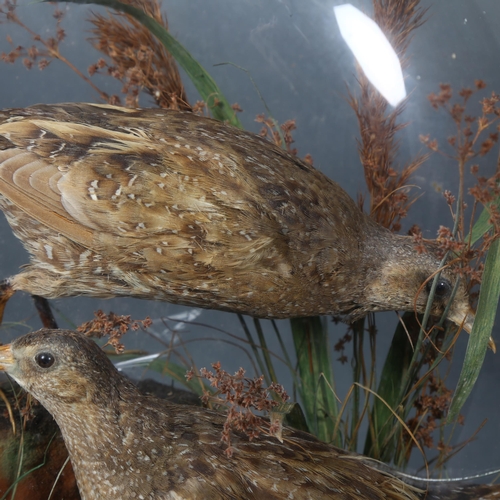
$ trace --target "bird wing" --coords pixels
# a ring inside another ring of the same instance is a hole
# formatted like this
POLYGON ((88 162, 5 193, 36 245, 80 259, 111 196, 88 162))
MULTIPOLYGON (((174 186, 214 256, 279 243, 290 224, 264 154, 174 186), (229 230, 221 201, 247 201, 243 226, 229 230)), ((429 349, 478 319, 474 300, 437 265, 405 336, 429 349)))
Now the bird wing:
POLYGON ((73 241, 93 250, 113 245, 125 248, 138 244, 151 267, 164 264, 163 253, 167 251, 181 259, 195 259, 204 264, 239 267, 252 265, 253 260, 272 259, 286 251, 286 221, 269 215, 288 196, 283 192, 270 194, 266 175, 274 175, 270 168, 260 176, 249 175, 242 165, 242 154, 224 145, 232 138, 222 136, 226 126, 219 131, 206 129, 206 120, 178 113, 168 113, 152 110, 137 112, 123 108, 77 104, 27 108, 3 121, 0 128, 0 193, 36 220, 73 241))
POLYGON ((46 161, 28 149, 14 147, 4 150, 0 150, 0 193, 12 203, 26 212, 29 216, 56 231, 65 235, 72 240, 81 244, 86 247, 91 246, 92 232, 70 217, 62 205, 57 183, 62 174, 56 166, 46 161))

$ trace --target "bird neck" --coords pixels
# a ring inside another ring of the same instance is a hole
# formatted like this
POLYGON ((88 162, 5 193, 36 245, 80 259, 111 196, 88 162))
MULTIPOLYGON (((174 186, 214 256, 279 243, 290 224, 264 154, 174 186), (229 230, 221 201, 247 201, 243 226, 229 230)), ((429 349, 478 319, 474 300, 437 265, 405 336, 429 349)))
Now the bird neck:
POLYGON ((416 308, 417 311, 422 312, 416 305, 418 300, 425 300, 425 288, 421 285, 440 268, 440 260, 436 253, 436 248, 431 244, 426 245, 422 252, 417 251, 413 237, 397 235, 388 232, 384 234, 380 234, 378 240, 366 248, 365 255, 366 276, 363 292, 363 301, 367 311, 408 310, 416 308))
POLYGON ((125 402, 130 397, 131 393, 138 394, 135 388, 128 380, 124 379, 122 384, 109 384, 109 389, 106 393, 90 394, 88 400, 70 404, 62 404, 56 408, 51 408, 55 419, 60 429, 72 463, 79 489, 83 499, 87 498, 84 492, 92 492, 91 498, 109 498, 109 490, 119 486, 119 475, 115 473, 117 459, 122 453, 127 432, 122 423, 123 415, 127 410, 125 402), (89 470, 102 471, 106 480, 99 474, 95 475, 84 473, 89 470))
POLYGON ((394 253, 394 247, 400 246, 402 242, 407 242, 409 238, 395 235, 388 230, 377 224, 365 214, 361 214, 355 226, 344 228, 349 234, 343 234, 341 240, 335 239, 336 235, 316 258, 317 263, 321 278, 321 292, 317 300, 324 303, 324 314, 336 314, 340 312, 346 315, 346 320, 351 321, 361 318, 371 309, 367 299, 366 293, 372 283, 380 272, 382 266, 394 253))

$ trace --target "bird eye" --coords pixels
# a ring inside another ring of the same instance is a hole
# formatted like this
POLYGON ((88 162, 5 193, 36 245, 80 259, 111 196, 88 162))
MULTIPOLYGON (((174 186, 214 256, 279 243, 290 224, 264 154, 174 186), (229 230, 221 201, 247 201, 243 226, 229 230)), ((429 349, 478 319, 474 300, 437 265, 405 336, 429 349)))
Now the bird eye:
MULTIPOLYGON (((441 298, 445 297, 449 295, 451 291, 451 284, 447 279, 441 278, 440 278, 437 283, 435 291, 435 296, 441 298)), ((431 281, 426 284, 427 291, 429 294, 432 287, 433 282, 431 281)))
POLYGON ((54 356, 50 353, 46 352, 40 352, 42 353, 38 353, 35 357, 35 360, 40 367, 43 368, 48 368, 52 366, 54 364, 55 360, 54 356))

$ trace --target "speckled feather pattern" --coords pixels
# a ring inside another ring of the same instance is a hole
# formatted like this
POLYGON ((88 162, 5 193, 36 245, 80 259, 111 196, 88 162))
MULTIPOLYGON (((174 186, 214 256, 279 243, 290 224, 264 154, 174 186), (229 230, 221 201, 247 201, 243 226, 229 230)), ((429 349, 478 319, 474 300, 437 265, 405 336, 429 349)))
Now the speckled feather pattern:
POLYGON ((220 413, 201 408, 177 405, 140 394, 132 384, 119 373, 101 350, 93 341, 76 333, 67 331, 43 330, 25 335, 10 345, 15 364, 7 372, 37 398, 54 417, 62 432, 72 463, 83 500, 167 499, 171 500, 228 499, 280 499, 409 500, 415 498, 413 489, 397 479, 369 467, 362 458, 325 444, 308 434, 290 429, 284 429, 282 444, 276 438, 263 436, 250 441, 247 437, 236 433, 233 439, 234 453, 232 458, 227 458, 221 436, 224 418, 220 413), (51 368, 39 368, 34 359, 39 352, 51 353, 56 361, 51 368))
MULTIPOLYGON (((439 261, 432 252, 418 255, 410 238, 393 235, 362 213, 341 187, 317 170, 261 138, 210 119, 176 111, 153 109, 133 110, 111 106, 86 104, 59 104, 0 112, 0 205, 14 231, 31 254, 31 264, 9 281, 14 290, 22 290, 49 298, 74 295, 101 297, 130 296, 246 313, 257 317, 274 318, 346 313, 353 319, 375 310, 412 309, 421 283, 436 271, 439 261)), ((457 295, 456 317, 460 323, 469 308, 464 288, 457 295)), ((422 309, 427 297, 421 293, 416 310, 422 309)), ((446 304, 436 304, 437 315, 446 304)))

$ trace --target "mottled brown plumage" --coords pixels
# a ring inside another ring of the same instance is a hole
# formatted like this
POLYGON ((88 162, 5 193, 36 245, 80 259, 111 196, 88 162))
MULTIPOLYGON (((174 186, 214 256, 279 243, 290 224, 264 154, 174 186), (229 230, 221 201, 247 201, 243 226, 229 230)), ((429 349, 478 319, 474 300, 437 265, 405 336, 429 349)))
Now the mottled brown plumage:
MULTIPOLYGON (((76 295, 101 297, 130 296, 239 312, 265 318, 297 317, 324 314, 345 314, 351 321, 371 311, 424 309, 429 287, 421 285, 438 270, 439 260, 430 246, 428 253, 418 254, 411 238, 394 235, 363 214, 343 189, 318 171, 261 138, 210 119, 175 111, 152 109, 134 110, 103 105, 81 104, 42 105, 0 112, 0 205, 14 231, 31 254, 31 264, 7 281, 10 288, 49 298, 76 295)), ((460 286, 448 318, 470 330, 473 319, 464 285, 460 286)), ((443 312, 457 277, 450 270, 444 270, 433 312, 437 316, 443 312)))
POLYGON ((277 438, 261 436, 251 441, 246 436, 235 433, 232 440, 234 455, 228 458, 221 440, 224 417, 215 411, 175 404, 140 394, 133 384, 120 374, 97 345, 91 340, 75 332, 60 330, 41 330, 26 335, 0 348, 0 369, 4 369, 23 387, 37 398, 54 417, 60 428, 69 453, 83 500, 169 499, 173 500, 224 499, 313 499, 374 500, 379 499, 408 500, 417 498, 415 490, 394 477, 370 467, 363 459, 321 442, 309 434, 284 428, 282 444, 277 438))

